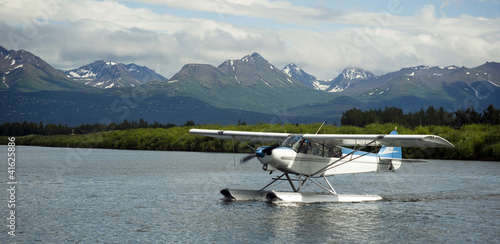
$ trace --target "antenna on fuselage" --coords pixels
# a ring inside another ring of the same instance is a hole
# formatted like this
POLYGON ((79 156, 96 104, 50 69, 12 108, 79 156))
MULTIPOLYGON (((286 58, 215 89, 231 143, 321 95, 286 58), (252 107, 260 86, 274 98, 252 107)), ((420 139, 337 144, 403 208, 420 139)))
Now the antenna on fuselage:
POLYGON ((317 135, 323 126, 327 121, 324 121, 319 128, 316 133, 317 135))

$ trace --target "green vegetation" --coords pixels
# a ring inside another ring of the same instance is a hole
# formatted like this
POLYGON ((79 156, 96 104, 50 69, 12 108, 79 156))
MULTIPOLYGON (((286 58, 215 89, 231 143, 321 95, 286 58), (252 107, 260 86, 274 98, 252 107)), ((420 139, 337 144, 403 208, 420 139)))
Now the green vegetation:
MULTIPOLYGON (((29 123, 25 121, 22 123, 17 122, 9 123, 10 122, 0 125, 0 136, 22 136, 35 134, 36 135, 57 135, 80 134, 86 134, 96 132, 120 130, 126 130, 142 128, 168 128, 175 127, 175 124, 161 124, 155 121, 153 124, 149 124, 141 118, 139 122, 132 121, 131 123, 125 120, 120 124, 112 123, 106 125, 102 124, 84 124, 74 127, 70 127, 66 125, 58 124, 59 125, 51 124, 44 125, 42 122, 38 123, 29 123)), ((194 121, 189 121, 184 125, 194 125, 194 121)))
MULTIPOLYGON (((244 122, 239 121, 238 125, 207 125, 195 126, 195 122, 190 120, 180 127, 173 124, 161 124, 157 122, 149 124, 142 119, 138 122, 124 120, 121 124, 111 123, 107 125, 97 124, 86 124, 75 127, 38 123, 17 122, 0 125, 0 141, 7 144, 7 136, 16 136, 16 145, 25 145, 59 147, 103 148, 116 149, 147 150, 182 151, 219 152, 233 152, 233 144, 235 152, 244 153, 250 153, 251 149, 246 145, 237 141, 226 141, 208 137, 192 135, 188 133, 189 129, 194 128, 225 130, 250 131, 279 132, 302 134, 316 132, 321 124, 274 124, 258 123, 254 125, 248 125, 244 122)), ((397 127, 399 134, 431 134, 441 136, 454 144, 456 148, 403 148, 403 153, 406 158, 422 158, 470 160, 487 160, 500 161, 500 110, 490 106, 481 114, 471 108, 454 112, 448 112, 441 108, 437 110, 431 107, 424 111, 404 114, 402 110, 397 108, 389 108, 365 111, 352 109, 342 114, 342 126, 328 125, 323 126, 320 133, 334 134, 387 134, 397 127)))
MULTIPOLYGON (((50 135, 46 136, 38 135, 16 136, 16 145, 28 145, 60 147, 106 148, 115 149, 183 151, 218 152, 233 152, 233 142, 207 137, 188 134, 189 129, 194 128, 248 131, 282 132, 293 133, 315 133, 321 124, 273 124, 259 123, 255 125, 230 125, 226 126, 214 125, 190 126, 163 128, 142 128, 123 130, 103 131, 84 134, 50 135)), ((325 125, 319 133, 354 134, 387 134, 397 126, 399 134, 432 134, 440 136, 448 140, 456 146, 455 148, 404 148, 403 153, 406 158, 448 159, 469 160, 489 160, 500 161, 500 125, 480 124, 465 125, 457 129, 447 126, 439 126, 433 125, 410 128, 400 124, 392 123, 381 124, 373 123, 362 127, 354 126, 341 126, 325 125)), ((246 153, 252 152, 245 144, 234 141, 235 152, 246 153)), ((5 144, 8 138, 4 136, 1 139, 5 144)))
POLYGON ((384 124, 387 123, 396 123, 410 127, 430 125, 439 125, 450 126, 456 129, 460 129, 463 125, 474 124, 487 124, 496 125, 500 124, 500 111, 491 105, 481 113, 477 112, 472 108, 468 108, 467 110, 458 110, 454 112, 445 111, 442 107, 437 109, 431 106, 425 111, 422 108, 419 112, 411 113, 403 113, 403 110, 395 107, 386 107, 384 110, 380 109, 373 109, 368 111, 364 111, 354 108, 343 113, 342 112, 341 124, 344 125, 365 126, 369 124, 376 123, 384 124))

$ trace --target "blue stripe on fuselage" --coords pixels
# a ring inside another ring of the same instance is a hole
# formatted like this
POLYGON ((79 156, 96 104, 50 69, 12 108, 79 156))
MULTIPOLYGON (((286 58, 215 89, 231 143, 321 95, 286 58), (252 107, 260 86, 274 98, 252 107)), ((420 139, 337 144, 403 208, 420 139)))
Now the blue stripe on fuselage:
POLYGON ((342 154, 344 155, 348 154, 353 153, 351 154, 357 156, 362 156, 362 155, 370 157, 375 157, 378 155, 374 153, 368 153, 364 151, 354 151, 356 152, 352 153, 354 150, 349 148, 344 148, 343 146, 342 150, 342 154))

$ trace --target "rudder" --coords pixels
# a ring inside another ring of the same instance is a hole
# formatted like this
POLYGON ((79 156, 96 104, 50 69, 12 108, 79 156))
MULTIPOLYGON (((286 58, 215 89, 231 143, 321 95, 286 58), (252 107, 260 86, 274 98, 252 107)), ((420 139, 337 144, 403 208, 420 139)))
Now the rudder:
MULTIPOLYGON (((389 165, 387 169, 390 170, 395 170, 399 168, 401 164, 402 154, 402 148, 400 147, 392 147, 382 146, 382 147, 377 154, 381 164, 387 164, 389 165)), ((396 130, 396 129, 389 134, 393 135, 397 135, 398 134, 396 130)))

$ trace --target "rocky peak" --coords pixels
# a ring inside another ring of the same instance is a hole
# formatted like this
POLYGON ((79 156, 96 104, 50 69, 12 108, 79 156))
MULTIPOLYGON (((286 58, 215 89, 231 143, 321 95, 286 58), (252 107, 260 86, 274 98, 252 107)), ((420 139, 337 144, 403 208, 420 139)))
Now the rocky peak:
POLYGON ((372 73, 368 71, 366 71, 360 68, 350 67, 346 68, 345 68, 341 74, 343 79, 348 80, 366 80, 374 77, 376 76, 372 73))

